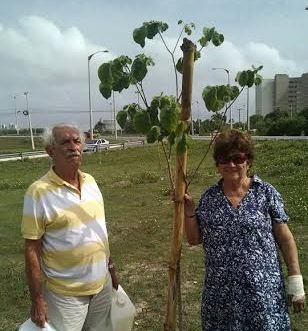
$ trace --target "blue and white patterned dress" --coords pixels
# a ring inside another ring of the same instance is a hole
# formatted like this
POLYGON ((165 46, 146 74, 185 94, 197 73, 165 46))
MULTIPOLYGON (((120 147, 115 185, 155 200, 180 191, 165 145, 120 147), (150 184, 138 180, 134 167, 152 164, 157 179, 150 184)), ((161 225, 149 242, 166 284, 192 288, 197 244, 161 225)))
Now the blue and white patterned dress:
POLYGON ((272 230, 272 222, 283 223, 288 221, 281 196, 272 185, 262 181, 258 176, 253 176, 250 189, 237 208, 233 207, 229 200, 224 195, 221 180, 217 185, 213 186, 202 195, 196 212, 202 237, 205 254, 205 264, 206 274, 202 296, 201 311, 203 331, 291 331, 283 277, 280 264, 278 251, 272 230))

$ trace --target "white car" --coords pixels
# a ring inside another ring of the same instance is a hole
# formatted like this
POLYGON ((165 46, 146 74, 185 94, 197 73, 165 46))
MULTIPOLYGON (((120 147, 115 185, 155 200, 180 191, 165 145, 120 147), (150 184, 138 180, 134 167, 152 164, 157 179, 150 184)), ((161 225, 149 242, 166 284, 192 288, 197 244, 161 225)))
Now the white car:
POLYGON ((85 142, 84 151, 97 151, 107 149, 109 149, 109 141, 105 139, 95 139, 93 140, 89 140, 85 142))

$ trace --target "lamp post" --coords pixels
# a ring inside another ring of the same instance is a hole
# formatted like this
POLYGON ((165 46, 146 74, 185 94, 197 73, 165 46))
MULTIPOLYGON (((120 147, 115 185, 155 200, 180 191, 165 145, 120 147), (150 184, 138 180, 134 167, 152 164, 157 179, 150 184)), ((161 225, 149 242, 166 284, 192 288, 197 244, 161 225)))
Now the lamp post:
POLYGON ((249 110, 249 89, 247 86, 247 107, 246 111, 247 109, 247 114, 246 114, 247 116, 247 120, 246 118, 247 122, 247 132, 251 131, 250 130, 250 125, 249 110))
POLYGON ((23 96, 24 94, 26 98, 26 110, 22 113, 26 116, 28 116, 28 120, 30 133, 32 148, 32 150, 35 150, 35 148, 33 136, 32 125, 31 121, 31 117, 29 109, 28 96, 29 92, 23 92, 23 96))
MULTIPOLYGON (((220 67, 216 67, 218 68, 212 68, 212 70, 223 70, 225 71, 227 75, 227 81, 229 86, 230 84, 230 71, 228 69, 220 67)), ((230 105, 229 109, 230 113, 230 126, 231 130, 233 128, 232 117, 232 110, 230 105)), ((228 104, 226 104, 226 109, 228 106, 228 104)))
POLYGON ((117 132, 116 117, 116 111, 115 100, 114 91, 112 91, 113 103, 113 111, 114 119, 113 117, 114 124, 115 140, 117 140, 117 132))
POLYGON ((93 56, 98 53, 106 53, 109 51, 107 50, 101 50, 93 53, 88 56, 88 89, 89 107, 89 112, 90 130, 90 138, 92 141, 93 137, 93 118, 92 113, 91 96, 91 92, 90 75, 90 61, 93 56))
POLYGON ((17 135, 19 135, 18 120, 17 102, 16 97, 17 99, 17 94, 16 94, 13 96, 14 100, 15 116, 15 126, 17 135))

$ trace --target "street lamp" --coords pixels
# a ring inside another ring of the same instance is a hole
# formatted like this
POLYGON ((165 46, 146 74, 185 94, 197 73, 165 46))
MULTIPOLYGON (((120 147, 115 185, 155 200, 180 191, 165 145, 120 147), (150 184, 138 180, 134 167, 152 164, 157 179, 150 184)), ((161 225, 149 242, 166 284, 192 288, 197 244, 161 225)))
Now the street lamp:
POLYGON ((19 135, 18 120, 17 102, 16 97, 17 99, 17 94, 16 94, 13 96, 14 100, 15 116, 15 126, 17 135, 19 135))
MULTIPOLYGON (((228 69, 220 67, 216 67, 218 68, 212 68, 212 70, 223 70, 225 71, 227 75, 227 81, 229 86, 230 84, 230 71, 228 69)), ((229 109, 230 111, 230 126, 231 130, 233 128, 232 117, 232 110, 230 105, 229 109)), ((226 109, 228 106, 229 105, 226 105, 226 109)))
POLYGON ((117 140, 117 131, 116 116, 116 111, 115 100, 114 91, 112 91, 113 103, 113 116, 114 126, 115 136, 115 140, 117 140))
POLYGON ((250 125, 249 110, 249 87, 247 87, 247 98, 246 113, 247 119, 246 117, 247 123, 247 132, 251 131, 250 130, 250 125))
POLYGON ((101 50, 93 53, 88 56, 88 89, 89 107, 89 112, 90 130, 90 138, 92 141, 93 137, 93 124, 92 113, 91 96, 91 92, 90 75, 90 61, 93 56, 98 53, 106 53, 109 51, 107 50, 101 50))
POLYGON ((29 112, 28 96, 29 92, 23 92, 23 96, 24 94, 26 98, 26 110, 23 111, 23 114, 26 116, 28 116, 28 120, 30 133, 32 148, 32 150, 35 150, 35 146, 34 143, 32 127, 30 111, 29 112))

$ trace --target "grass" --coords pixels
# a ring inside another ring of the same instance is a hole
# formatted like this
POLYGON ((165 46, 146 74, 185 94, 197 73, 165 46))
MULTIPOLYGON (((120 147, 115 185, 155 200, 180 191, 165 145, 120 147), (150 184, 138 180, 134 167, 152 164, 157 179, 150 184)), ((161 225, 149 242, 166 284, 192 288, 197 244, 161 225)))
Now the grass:
MULTIPOLYGON (((169 256, 173 209, 168 195, 169 183, 162 152, 156 145, 147 147, 123 150, 116 150, 84 156, 83 170, 94 175, 104 195, 106 214, 112 254, 121 283, 137 307, 138 314, 135 320, 134 330, 162 330, 165 316, 167 285, 167 268, 169 256)), ((47 159, 31 159, 33 160, 0 163, 0 248, 1 252, 0 267, 0 330, 5 331, 15 330, 17 326, 28 317, 30 305, 24 275, 23 252, 23 241, 20 236, 20 224, 23 196, 27 186, 46 172, 50 164, 47 159)), ((308 160, 307 143, 300 141, 279 141, 275 142, 257 142, 257 156, 253 170, 266 180, 272 183, 283 194, 291 220, 290 226, 297 239, 302 270, 306 287, 308 289, 308 192, 307 188, 308 176, 308 160)), ((182 291, 184 331, 200 330, 199 304, 204 271, 202 247, 189 247, 184 240, 182 258, 182 291)), ((218 179, 213 162, 209 155, 196 175, 190 187, 190 191, 197 200, 202 191, 218 179)), ((188 168, 193 170, 206 149, 206 142, 193 142, 189 154, 188 168)), ((292 314, 293 331, 308 331, 308 312, 297 316, 292 314)))

